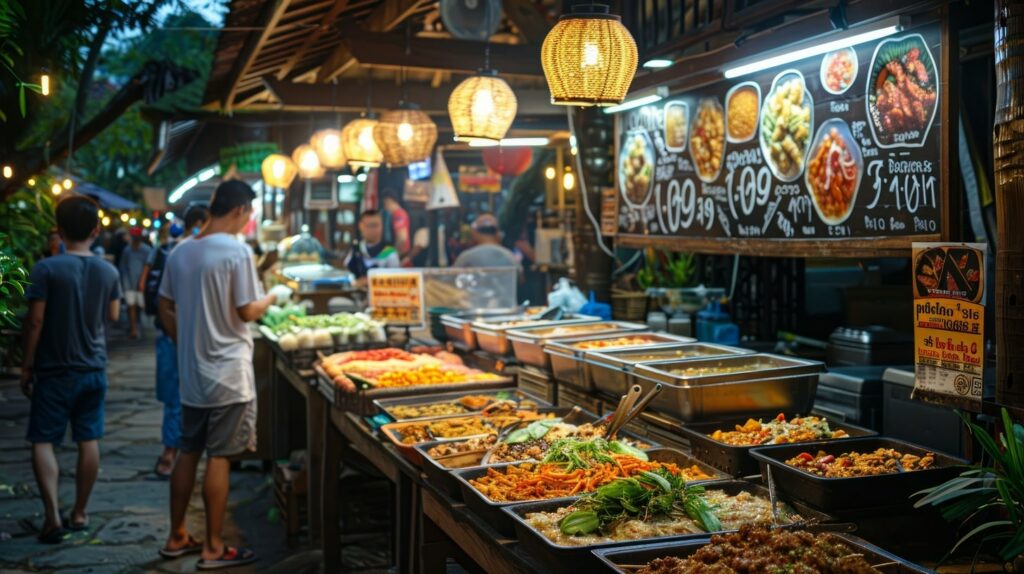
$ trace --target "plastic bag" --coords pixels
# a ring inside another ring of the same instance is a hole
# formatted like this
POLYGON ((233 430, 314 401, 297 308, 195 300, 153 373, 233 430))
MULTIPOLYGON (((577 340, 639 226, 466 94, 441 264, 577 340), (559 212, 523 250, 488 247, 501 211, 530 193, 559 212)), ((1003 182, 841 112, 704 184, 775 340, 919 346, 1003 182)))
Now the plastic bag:
POLYGON ((577 287, 572 284, 568 278, 562 277, 558 282, 553 290, 548 296, 548 307, 561 307, 565 312, 577 313, 587 303, 587 299, 584 295, 577 287))

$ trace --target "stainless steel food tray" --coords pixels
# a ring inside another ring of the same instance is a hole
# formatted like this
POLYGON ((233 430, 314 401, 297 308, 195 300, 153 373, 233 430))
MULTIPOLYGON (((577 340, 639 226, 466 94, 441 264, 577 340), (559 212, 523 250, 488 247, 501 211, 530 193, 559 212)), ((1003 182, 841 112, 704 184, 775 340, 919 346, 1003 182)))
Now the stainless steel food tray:
MULTIPOLYGON (((502 325, 509 322, 529 320, 531 316, 524 314, 516 314, 487 317, 470 323, 470 329, 475 338, 478 348, 491 353, 504 356, 511 355, 512 350, 507 335, 507 331, 512 328, 518 328, 502 325)), ((587 322, 601 320, 597 317, 574 314, 567 314, 557 321, 541 321, 531 322, 530 327, 539 327, 587 322)))
POLYGON ((751 350, 709 343, 690 343, 659 346, 655 348, 630 348, 588 352, 584 359, 585 377, 591 380, 596 390, 616 397, 626 393, 634 383, 633 372, 638 364, 650 364, 683 360, 696 360, 714 357, 753 354, 751 350), (657 358, 645 358, 653 355, 657 358))
POLYGON ((559 333, 555 330, 566 325, 543 325, 513 328, 508 330, 507 335, 517 360, 522 363, 546 369, 551 369, 550 357, 544 352, 545 345, 550 342, 588 337, 598 338, 647 330, 646 325, 619 321, 609 321, 594 320, 567 326, 576 332, 559 333), (587 332, 588 329, 606 329, 598 331, 587 332))
POLYGON ((440 415, 403 419, 397 419, 391 414, 390 409, 397 406, 419 406, 438 403, 451 403, 470 395, 479 395, 491 397, 496 400, 512 400, 519 403, 525 400, 534 402, 538 408, 553 407, 551 403, 516 388, 479 392, 466 392, 448 393, 437 395, 421 395, 387 399, 380 399, 374 400, 374 405, 378 408, 380 413, 397 422, 409 422, 473 414, 483 409, 472 409, 467 406, 465 412, 452 415, 440 415))
POLYGON ((472 351, 478 348, 475 334, 471 328, 473 322, 493 317, 524 314, 529 310, 522 308, 504 308, 500 309, 477 309, 455 313, 443 314, 440 320, 450 340, 459 344, 468 351, 472 351))
POLYGON ((646 392, 659 382, 664 388, 651 403, 650 408, 685 422, 691 422, 698 419, 720 419, 725 417, 767 415, 783 412, 809 412, 813 404, 819 375, 824 369, 823 362, 766 354, 747 355, 675 361, 638 365, 633 373, 637 381, 646 392), (674 367, 690 369, 742 367, 737 371, 719 374, 691 375, 672 373, 674 367))
POLYGON ((645 339, 645 343, 616 347, 615 350, 657 349, 687 343, 694 343, 695 339, 665 333, 643 332, 630 332, 628 333, 605 333, 552 341, 545 345, 544 352, 550 356, 551 369, 555 379, 584 390, 594 390, 593 381, 586 371, 586 357, 601 351, 575 348, 578 343, 625 337, 639 337, 645 339))

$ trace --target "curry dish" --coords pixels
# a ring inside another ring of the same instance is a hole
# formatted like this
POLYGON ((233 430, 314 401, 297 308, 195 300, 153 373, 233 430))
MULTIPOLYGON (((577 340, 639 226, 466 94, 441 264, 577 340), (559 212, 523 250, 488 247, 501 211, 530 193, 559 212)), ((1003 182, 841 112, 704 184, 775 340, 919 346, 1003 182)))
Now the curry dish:
POLYGON ((845 431, 840 429, 832 430, 825 418, 816 416, 796 417, 787 421, 784 414, 780 413, 777 417, 767 422, 751 419, 742 425, 735 425, 733 430, 716 430, 707 436, 716 441, 735 446, 773 445, 845 438, 849 436, 845 431))
POLYGON ((820 450, 815 456, 805 452, 785 462, 786 464, 817 476, 825 478, 844 478, 890 474, 928 469, 935 464, 934 454, 929 452, 922 456, 900 452, 894 449, 880 448, 870 453, 846 452, 837 457, 820 450))

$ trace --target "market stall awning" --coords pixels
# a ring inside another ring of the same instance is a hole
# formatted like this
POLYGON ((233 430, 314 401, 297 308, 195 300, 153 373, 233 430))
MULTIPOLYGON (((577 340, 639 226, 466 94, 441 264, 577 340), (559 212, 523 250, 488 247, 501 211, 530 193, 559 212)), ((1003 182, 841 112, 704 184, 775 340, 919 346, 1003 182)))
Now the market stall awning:
POLYGON ((78 178, 71 178, 75 184, 74 189, 76 193, 90 197, 96 200, 102 208, 110 210, 130 210, 139 209, 140 205, 90 182, 82 180, 78 178))

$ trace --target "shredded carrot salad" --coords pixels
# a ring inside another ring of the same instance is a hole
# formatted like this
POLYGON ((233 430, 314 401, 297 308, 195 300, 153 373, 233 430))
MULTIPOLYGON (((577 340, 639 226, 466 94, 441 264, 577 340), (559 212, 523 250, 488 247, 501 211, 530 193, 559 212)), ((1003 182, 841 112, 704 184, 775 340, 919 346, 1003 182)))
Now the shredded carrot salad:
POLYGON ((497 469, 489 468, 486 475, 469 481, 474 487, 494 502, 516 502, 566 497, 589 492, 618 478, 634 476, 642 472, 663 468, 688 480, 706 480, 712 478, 696 466, 682 468, 672 463, 649 462, 627 455, 613 455, 615 463, 597 463, 586 469, 577 469, 567 473, 561 464, 524 463, 497 469))

